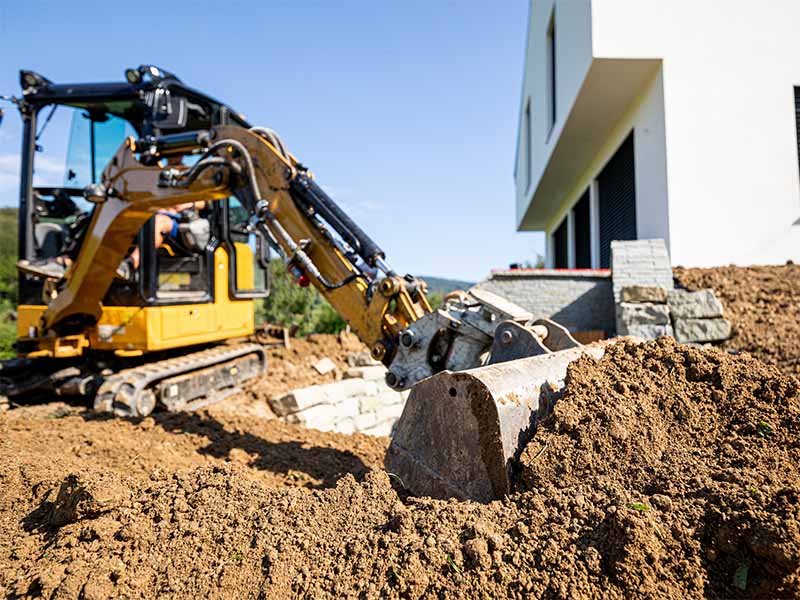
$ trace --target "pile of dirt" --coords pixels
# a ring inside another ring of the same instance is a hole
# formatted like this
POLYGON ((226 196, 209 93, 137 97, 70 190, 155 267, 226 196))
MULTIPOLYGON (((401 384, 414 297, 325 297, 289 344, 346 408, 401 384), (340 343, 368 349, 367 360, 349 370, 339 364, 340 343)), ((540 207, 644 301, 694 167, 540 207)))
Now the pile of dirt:
POLYGON ((713 288, 724 304, 726 316, 733 323, 733 337, 722 346, 731 350, 748 352, 764 361, 777 366, 785 373, 800 377, 800 265, 787 264, 780 266, 764 266, 742 267, 733 266, 705 269, 695 269, 675 268, 675 276, 679 284, 689 289, 713 288))
MULTIPOLYGON (((82 414, 47 420, 32 414, 0 418, 0 594, 70 597, 403 597, 715 598, 800 596, 800 405, 797 382, 752 358, 682 347, 667 338, 641 345, 618 343, 599 362, 585 357, 570 367, 563 398, 522 456, 522 478, 528 490, 489 504, 407 497, 394 491, 392 477, 375 466, 385 440, 301 431, 272 420, 223 422, 224 433, 197 422, 151 462, 144 456, 181 428, 158 419, 141 423, 97 420, 82 414), (316 438, 312 444, 335 454, 327 463, 291 439, 316 438), (118 455, 109 442, 93 446, 100 432, 113 433, 126 451, 118 455), (309 470, 316 464, 322 471, 298 481, 287 476, 292 469, 309 470), (236 448, 245 448, 246 460, 235 459, 236 448)), ((194 418, 225 420, 206 414, 194 418)))
MULTIPOLYGON (((550 540, 556 549, 574 546, 575 568, 569 581, 592 589, 596 580, 616 591, 663 597, 797 597, 800 593, 800 405, 797 381, 748 356, 732 357, 718 350, 702 351, 664 339, 639 346, 626 342, 612 346, 600 362, 584 357, 569 367, 564 397, 523 454, 523 479, 545 505, 534 511, 536 538, 550 540)), ((541 567, 557 568, 561 557, 545 554, 541 567)))

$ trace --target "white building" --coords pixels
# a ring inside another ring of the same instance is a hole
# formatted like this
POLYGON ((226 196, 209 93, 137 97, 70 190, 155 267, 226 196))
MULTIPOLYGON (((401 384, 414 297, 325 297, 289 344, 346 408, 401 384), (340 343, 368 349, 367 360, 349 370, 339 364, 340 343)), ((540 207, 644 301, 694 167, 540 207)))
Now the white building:
POLYGON ((610 240, 665 238, 674 263, 689 266, 777 263, 800 257, 800 0, 532 0, 520 117, 515 175, 517 222, 519 230, 543 230, 548 234, 547 262, 550 267, 608 267, 610 240))

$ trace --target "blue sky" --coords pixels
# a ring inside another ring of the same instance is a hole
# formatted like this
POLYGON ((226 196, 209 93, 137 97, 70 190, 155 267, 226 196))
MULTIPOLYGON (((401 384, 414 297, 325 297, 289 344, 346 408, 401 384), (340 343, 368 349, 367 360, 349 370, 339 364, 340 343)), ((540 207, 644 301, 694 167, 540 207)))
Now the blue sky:
MULTIPOLYGON (((194 2, 141 3, 47 2, 0 2, 0 94, 19 94, 18 69, 30 68, 57 82, 120 80, 126 67, 152 62, 177 74, 182 80, 232 105, 252 122, 279 130, 291 151, 314 171, 318 180, 384 249, 391 265, 403 272, 476 280, 512 261, 533 260, 544 248, 540 233, 519 233, 515 231, 513 165, 527 17, 527 0, 328 1, 194 2)), ((0 205, 16 204, 20 121, 12 107, 6 106, 6 117, 0 129, 0 205)), ((63 156, 54 142, 41 168, 59 172, 63 156)), ((48 134, 56 135, 68 126, 54 120, 48 134)))

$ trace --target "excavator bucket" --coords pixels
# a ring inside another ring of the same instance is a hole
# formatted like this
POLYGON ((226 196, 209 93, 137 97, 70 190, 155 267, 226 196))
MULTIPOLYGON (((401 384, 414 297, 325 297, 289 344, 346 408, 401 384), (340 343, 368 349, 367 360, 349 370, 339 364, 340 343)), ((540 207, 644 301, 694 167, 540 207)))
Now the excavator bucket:
POLYGON ((397 424, 385 462, 387 471, 397 476, 405 487, 415 495, 442 498, 470 499, 485 502, 501 498, 512 491, 513 468, 526 443, 532 438, 538 421, 549 413, 563 383, 568 365, 584 353, 600 359, 604 352, 604 344, 593 344, 552 353, 495 364, 459 372, 444 371, 420 382, 412 388, 401 417, 397 424))

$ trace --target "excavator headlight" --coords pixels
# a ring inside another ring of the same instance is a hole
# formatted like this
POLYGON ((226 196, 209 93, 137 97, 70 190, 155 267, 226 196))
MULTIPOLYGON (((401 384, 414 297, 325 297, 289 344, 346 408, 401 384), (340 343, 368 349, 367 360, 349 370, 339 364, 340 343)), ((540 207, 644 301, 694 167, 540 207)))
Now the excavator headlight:
POLYGON ((141 82, 142 78, 142 73, 137 69, 130 68, 125 70, 125 75, 126 79, 129 83, 133 85, 141 82))
POLYGON ((92 203, 97 204, 104 202, 107 197, 107 192, 104 186, 100 184, 88 184, 83 190, 83 195, 86 200, 92 203))

